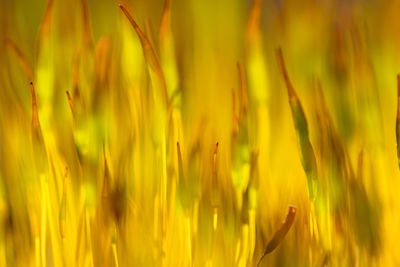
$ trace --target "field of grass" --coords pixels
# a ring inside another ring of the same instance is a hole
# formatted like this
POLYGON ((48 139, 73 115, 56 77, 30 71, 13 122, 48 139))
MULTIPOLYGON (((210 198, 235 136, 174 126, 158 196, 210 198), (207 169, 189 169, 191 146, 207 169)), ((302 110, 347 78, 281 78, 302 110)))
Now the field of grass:
POLYGON ((400 105, 400 2, 396 0, 37 0, 0 0, 0 266, 283 266, 338 267, 399 266, 400 212, 400 105))

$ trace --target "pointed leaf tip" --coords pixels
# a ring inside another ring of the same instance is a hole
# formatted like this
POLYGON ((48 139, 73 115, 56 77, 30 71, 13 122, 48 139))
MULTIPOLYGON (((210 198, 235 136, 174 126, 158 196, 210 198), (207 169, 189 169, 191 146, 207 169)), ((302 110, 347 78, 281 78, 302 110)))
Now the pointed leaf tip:
POLYGON ((290 229, 294 221, 295 215, 297 210, 295 206, 289 206, 288 213, 285 219, 282 223, 280 228, 276 231, 273 237, 269 243, 267 245, 266 249, 264 253, 260 259, 257 265, 258 266, 262 261, 265 256, 273 251, 280 243, 286 235, 290 229))

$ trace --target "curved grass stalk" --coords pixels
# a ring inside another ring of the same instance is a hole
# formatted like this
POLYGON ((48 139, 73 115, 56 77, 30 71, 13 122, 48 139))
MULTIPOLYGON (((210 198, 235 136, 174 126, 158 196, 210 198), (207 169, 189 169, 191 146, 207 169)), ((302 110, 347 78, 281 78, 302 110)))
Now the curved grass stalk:
POLYGON ((152 46, 148 39, 139 27, 136 22, 128 11, 123 5, 118 5, 131 24, 135 31, 140 41, 145 59, 152 77, 153 85, 157 88, 154 88, 156 95, 159 94, 160 99, 166 109, 167 105, 168 99, 166 88, 164 76, 161 66, 152 46))

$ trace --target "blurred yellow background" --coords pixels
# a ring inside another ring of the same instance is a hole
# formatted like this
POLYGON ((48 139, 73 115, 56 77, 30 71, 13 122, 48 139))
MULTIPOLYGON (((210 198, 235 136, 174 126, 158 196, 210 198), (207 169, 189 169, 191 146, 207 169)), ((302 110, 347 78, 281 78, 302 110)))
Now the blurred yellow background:
POLYGON ((400 255, 397 251, 400 235, 399 162, 396 155, 397 74, 400 70, 400 2, 372 0, 164 0, 0 0, 0 266, 257 266, 400 266, 400 255), (260 260, 269 242, 286 227, 282 224, 290 206, 296 207, 293 225, 278 241, 279 246, 260 260), (279 47, 284 58, 285 70, 276 58, 279 47), (296 96, 290 97, 290 85, 283 75, 286 70, 296 96))

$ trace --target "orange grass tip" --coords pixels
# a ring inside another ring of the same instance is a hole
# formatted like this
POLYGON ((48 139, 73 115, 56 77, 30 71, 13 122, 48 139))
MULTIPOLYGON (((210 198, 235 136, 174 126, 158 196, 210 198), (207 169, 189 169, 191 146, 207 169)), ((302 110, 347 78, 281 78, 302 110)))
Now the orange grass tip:
POLYGON ((140 38, 140 40, 143 34, 140 29, 136 22, 128 11, 122 4, 118 4, 119 7, 128 19, 134 28, 137 32, 140 38))
POLYGON ((74 112, 74 107, 72 98, 69 92, 70 91, 66 91, 67 98, 70 108, 72 112, 73 114, 74 112))
POLYGON ((216 163, 218 148, 219 144, 217 141, 214 147, 213 158, 213 172, 217 171, 216 170, 216 163))
POLYGON ((217 154, 219 144, 217 141, 214 147, 214 154, 217 154))
POLYGON ((159 34, 161 38, 168 34, 168 33, 170 30, 170 24, 171 6, 171 0, 165 0, 164 2, 164 6, 162 14, 160 26, 159 30, 159 34))
POLYGON ((282 74, 284 78, 284 81, 286 85, 289 98, 289 100, 294 100, 298 99, 297 95, 290 80, 285 63, 281 47, 279 47, 276 52, 278 63, 281 70, 282 74))
POLYGON ((157 78, 160 83, 160 94, 163 100, 163 103, 167 109, 168 107, 168 96, 165 83, 164 75, 161 67, 155 52, 149 40, 146 36, 142 31, 134 19, 129 12, 123 5, 120 4, 118 5, 131 24, 135 31, 140 41, 145 59, 147 64, 152 71, 156 74, 157 78))
POLYGON ((80 1, 81 7, 82 15, 84 30, 84 36, 86 44, 90 47, 92 47, 93 43, 92 36, 91 38, 91 33, 89 19, 89 14, 87 2, 86 0, 82 0, 80 1))
POLYGON ((70 95, 69 91, 66 91, 66 96, 67 94, 68 101, 72 101, 71 95, 70 95))
POLYGON ((37 101, 35 91, 35 90, 32 80, 30 83, 31 94, 32 102, 32 127, 35 129, 39 129, 40 127, 39 119, 38 116, 37 105, 37 101))
MULTIPOLYGON (((127 18, 133 27, 138 36, 142 46, 142 48, 144 51, 152 50, 152 48, 148 40, 132 16, 129 12, 122 4, 118 4, 119 7, 127 18)), ((145 51, 145 57, 145 59, 147 54, 145 51)), ((153 51, 150 52, 153 53, 153 51)))
POLYGON ((297 208, 293 206, 289 206, 288 213, 285 219, 282 223, 280 228, 276 231, 273 237, 269 243, 268 243, 264 253, 257 264, 257 266, 259 266, 265 256, 270 253, 278 246, 285 236, 293 224, 297 208))

